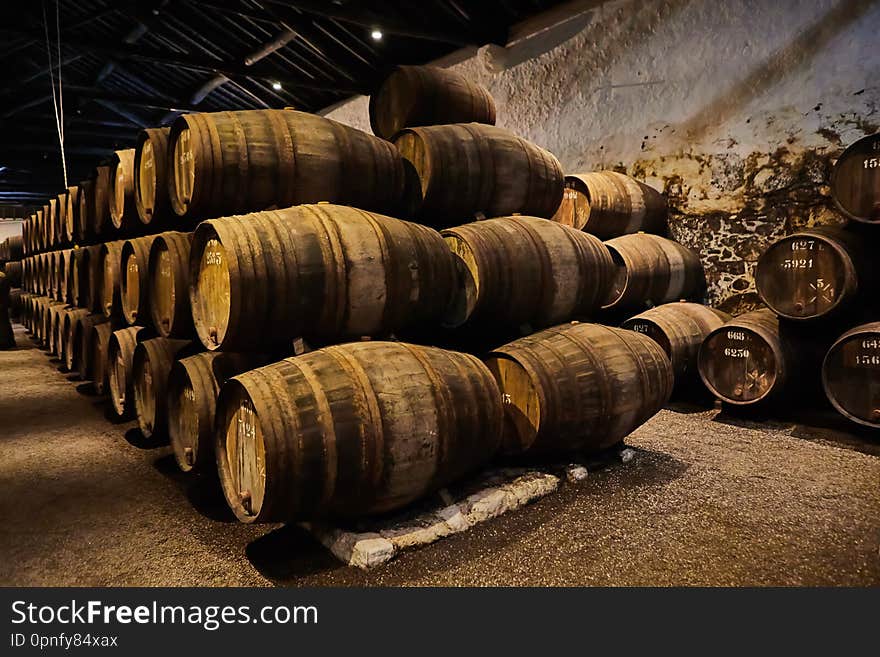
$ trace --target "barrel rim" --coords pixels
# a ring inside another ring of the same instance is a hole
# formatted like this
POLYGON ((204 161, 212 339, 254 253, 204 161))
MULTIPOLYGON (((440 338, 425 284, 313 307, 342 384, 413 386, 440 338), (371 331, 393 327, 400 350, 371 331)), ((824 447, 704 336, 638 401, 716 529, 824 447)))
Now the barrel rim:
MULTIPOLYGON (((184 472, 190 472, 194 469, 199 457, 196 451, 193 464, 186 463, 183 443, 178 431, 179 425, 177 421, 177 415, 179 411, 179 398, 184 386, 188 384, 195 393, 195 387, 192 382, 188 361, 193 358, 198 358, 201 354, 192 356, 175 361, 170 370, 166 387, 167 399, 167 419, 169 439, 172 447, 177 465, 184 472)), ((196 449, 199 444, 198 435, 196 435, 195 445, 196 449)))
MULTIPOLYGON (((167 192, 170 205, 173 211, 178 217, 187 218, 193 215, 193 198, 186 204, 181 203, 178 197, 175 182, 175 155, 179 137, 184 130, 193 131, 198 131, 197 121, 196 117, 203 115, 183 114, 173 121, 170 127, 166 155, 166 164, 167 174, 166 178, 167 192)), ((198 167, 195 161, 201 154, 199 149, 192 149, 194 173, 198 167)), ((193 182, 193 195, 198 188, 198 185, 193 182)))
MULTIPOLYGON (((242 399, 248 399, 254 411, 255 417, 259 417, 258 405, 245 384, 240 379, 238 375, 229 379, 222 387, 218 397, 213 431, 215 456, 218 476, 223 493, 229 507, 239 521, 247 524, 262 522, 264 517, 268 516, 265 498, 257 513, 249 512, 242 503, 238 492, 234 490, 226 447, 227 431, 233 414, 238 407, 242 399), (232 404, 233 400, 239 400, 238 404, 232 404)), ((264 491, 269 489, 269 471, 267 467, 263 483, 264 491)), ((291 361, 295 359, 286 359, 291 361)))
MULTIPOLYGON (((225 248, 221 234, 222 224, 214 220, 208 220, 199 224, 193 233, 190 247, 189 270, 189 279, 190 283, 188 291, 192 321, 195 333, 200 342, 210 351, 224 350, 229 348, 229 328, 232 322, 232 309, 235 302, 231 296, 227 310, 227 315, 224 322, 223 335, 215 341, 210 340, 210 335, 205 335, 204 327, 197 310, 198 306, 196 302, 199 292, 197 283, 200 266, 206 245, 213 237, 225 248)), ((225 249, 229 256, 223 264, 226 269, 228 275, 232 280, 231 264, 237 269, 237 256, 234 249, 225 249)))

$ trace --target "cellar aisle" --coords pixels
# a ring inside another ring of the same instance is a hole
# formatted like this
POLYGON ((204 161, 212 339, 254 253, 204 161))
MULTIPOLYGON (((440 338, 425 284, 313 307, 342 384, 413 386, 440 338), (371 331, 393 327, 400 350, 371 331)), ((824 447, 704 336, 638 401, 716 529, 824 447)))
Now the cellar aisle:
POLYGON ((519 511, 400 558, 369 573, 341 566, 298 527, 244 526, 234 521, 210 485, 194 484, 177 472, 169 448, 143 446, 133 422, 114 424, 106 419, 102 402, 65 374, 16 326, 18 349, 0 353, 0 552, 0 585, 395 585, 694 584, 709 585, 880 584, 880 440, 839 429, 819 429, 785 423, 754 424, 725 418, 716 411, 662 412, 626 440, 637 451, 632 461, 589 477, 519 511))

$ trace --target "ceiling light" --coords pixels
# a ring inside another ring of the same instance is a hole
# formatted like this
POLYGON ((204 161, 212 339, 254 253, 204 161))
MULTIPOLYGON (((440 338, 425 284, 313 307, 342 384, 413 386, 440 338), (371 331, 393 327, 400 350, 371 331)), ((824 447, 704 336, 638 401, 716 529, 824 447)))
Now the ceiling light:
POLYGON ((383 38, 383 34, 380 30, 376 29, 374 29, 371 33, 371 38, 372 36, 373 40, 378 41, 382 39, 383 38))
POLYGON ((274 81, 272 84, 272 88, 276 91, 280 91, 282 89, 282 85, 279 81, 274 81))

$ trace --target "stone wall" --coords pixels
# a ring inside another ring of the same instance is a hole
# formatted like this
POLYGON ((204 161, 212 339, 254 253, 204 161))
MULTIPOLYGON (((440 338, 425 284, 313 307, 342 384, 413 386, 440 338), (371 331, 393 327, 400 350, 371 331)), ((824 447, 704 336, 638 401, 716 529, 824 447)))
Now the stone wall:
MULTIPOLYGON (((458 53, 444 62, 488 87, 498 103, 498 123, 556 153, 567 173, 610 168, 628 173, 666 192, 672 209, 671 234, 700 253, 707 269, 709 303, 737 313, 755 306, 753 273, 756 257, 775 238, 800 226, 841 221, 829 200, 827 183, 831 166, 846 144, 878 130, 880 93, 880 2, 873 0, 619 0, 604 3, 594 0, 571 3, 566 12, 553 14, 530 35, 515 39, 505 48, 491 46, 458 53)), ((357 98, 326 112, 329 117, 368 130, 367 98, 357 98)))

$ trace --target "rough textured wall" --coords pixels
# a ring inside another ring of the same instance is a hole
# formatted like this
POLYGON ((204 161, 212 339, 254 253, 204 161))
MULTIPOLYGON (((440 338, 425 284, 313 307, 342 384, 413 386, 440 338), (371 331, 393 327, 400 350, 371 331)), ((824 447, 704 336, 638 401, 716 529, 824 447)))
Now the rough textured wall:
MULTIPOLYGON (((800 226, 841 221, 829 200, 827 182, 833 161, 850 142, 878 130, 880 93, 880 2, 873 0, 620 0, 603 3, 550 30, 505 48, 485 47, 453 67, 487 86, 498 103, 498 123, 554 152, 567 172, 612 168, 626 172, 666 192, 672 209, 671 234, 699 252, 707 270, 709 302, 737 314, 757 303, 752 274, 757 256, 775 238, 800 226)), ((329 112, 330 117, 369 130, 366 99, 358 98, 329 112)))

